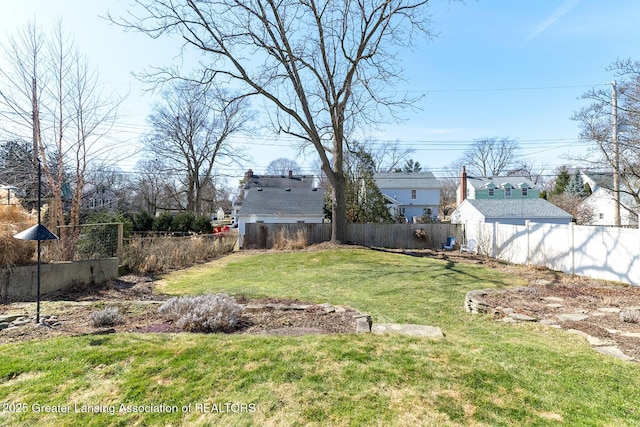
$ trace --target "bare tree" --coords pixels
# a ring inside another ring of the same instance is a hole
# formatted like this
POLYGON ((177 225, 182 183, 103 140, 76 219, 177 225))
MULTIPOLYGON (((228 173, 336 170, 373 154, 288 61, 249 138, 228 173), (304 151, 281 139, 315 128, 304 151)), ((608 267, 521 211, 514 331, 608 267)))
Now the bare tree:
MULTIPOLYGON (((157 38, 168 33, 181 36, 186 45, 208 55, 210 62, 202 68, 201 82, 222 80, 241 87, 244 95, 261 95, 273 109, 272 121, 277 131, 297 137, 314 147, 321 161, 322 168, 331 186, 332 198, 332 241, 344 241, 346 220, 344 158, 345 141, 356 123, 374 126, 382 122, 387 112, 396 113, 396 108, 409 104, 407 97, 399 99, 391 88, 401 75, 396 48, 410 46, 415 35, 430 36, 426 11, 427 0, 374 0, 370 1, 292 0, 284 3, 271 0, 215 0, 207 1, 185 0, 166 1, 135 0, 138 9, 131 12, 131 17, 114 20, 126 27, 138 30, 157 38)), ((179 77, 177 70, 164 70, 154 75, 158 81, 179 77)))
POLYGON ((134 197, 134 207, 138 210, 144 210, 155 216, 162 204, 161 199, 163 198, 164 180, 163 174, 161 171, 165 168, 159 167, 158 161, 152 160, 141 160, 136 165, 137 174, 136 185, 136 191, 134 197))
POLYGON ((443 217, 448 217, 456 209, 457 205, 456 192, 461 180, 460 176, 463 164, 463 160, 457 160, 444 167, 444 172, 438 178, 441 184, 440 199, 440 209, 443 217))
POLYGON ((86 58, 79 54, 72 40, 64 33, 62 24, 58 23, 49 38, 39 28, 30 23, 15 37, 11 37, 5 49, 6 57, 11 66, 0 73, 5 84, 0 93, 0 100, 7 112, 12 132, 24 138, 28 135, 32 135, 34 146, 34 166, 40 158, 48 186, 52 190, 51 206, 49 210, 51 226, 63 227, 59 231, 62 242, 62 259, 70 259, 74 255, 87 166, 92 158, 106 155, 114 146, 102 142, 112 127, 116 117, 116 109, 121 100, 106 95, 101 91, 97 72, 89 66, 86 58), (70 193, 70 202, 64 195, 66 187, 70 193))
MULTIPOLYGON (((625 193, 632 197, 635 202, 636 206, 640 206, 640 61, 624 60, 617 60, 607 68, 617 76, 617 107, 618 122, 617 135, 618 143, 616 148, 612 137, 613 131, 612 114, 613 110, 611 88, 597 87, 586 92, 582 98, 592 102, 573 114, 572 119, 578 121, 580 126, 580 138, 591 143, 590 148, 585 156, 579 160, 595 168, 604 168, 610 170, 618 169, 621 184, 619 193, 625 193), (617 161, 614 154, 618 152, 617 161)), ((627 209, 633 210, 633 206, 623 206, 627 209)))
POLYGON ((214 166, 222 159, 229 158, 232 153, 229 138, 243 130, 249 120, 247 98, 236 98, 230 101, 231 96, 227 91, 215 86, 201 85, 186 81, 177 81, 163 95, 164 102, 156 106, 148 120, 152 128, 151 132, 145 136, 145 144, 149 152, 156 158, 162 158, 166 168, 170 168, 169 172, 182 180, 182 192, 185 196, 177 199, 182 208, 192 212, 197 215, 203 215, 203 201, 207 188, 211 188, 214 166))
POLYGON ((267 174, 287 176, 290 170, 294 174, 298 175, 301 171, 300 167, 295 160, 284 158, 279 158, 270 162, 266 169, 267 174))
POLYGON ((493 137, 475 140, 474 144, 463 154, 463 161, 469 173, 486 177, 499 176, 507 172, 514 164, 517 159, 519 145, 517 141, 508 137, 498 138, 493 137))
POLYGON ((406 161, 415 150, 413 149, 401 147, 400 142, 398 141, 378 141, 374 139, 368 138, 361 143, 356 141, 357 149, 361 147, 369 153, 374 163, 375 172, 391 172, 396 170, 400 164, 406 161))
POLYGON ((521 159, 520 162, 515 164, 513 168, 506 172, 506 176, 512 176, 525 177, 531 181, 535 186, 539 188, 545 186, 545 166, 537 166, 534 162, 527 159, 521 159))

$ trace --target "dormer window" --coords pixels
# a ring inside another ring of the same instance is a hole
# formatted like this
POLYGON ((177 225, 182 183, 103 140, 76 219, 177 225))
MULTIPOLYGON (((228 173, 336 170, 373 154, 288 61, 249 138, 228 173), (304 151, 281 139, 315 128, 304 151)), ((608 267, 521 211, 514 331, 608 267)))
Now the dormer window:
POLYGON ((505 187, 504 192, 505 190, 505 197, 511 197, 511 187, 505 187))
POLYGON ((523 187, 522 190, 522 195, 523 197, 527 197, 528 193, 528 189, 527 187, 523 187))
POLYGON ((493 197, 494 195, 494 189, 495 188, 492 187, 488 188, 488 195, 489 197, 493 197))

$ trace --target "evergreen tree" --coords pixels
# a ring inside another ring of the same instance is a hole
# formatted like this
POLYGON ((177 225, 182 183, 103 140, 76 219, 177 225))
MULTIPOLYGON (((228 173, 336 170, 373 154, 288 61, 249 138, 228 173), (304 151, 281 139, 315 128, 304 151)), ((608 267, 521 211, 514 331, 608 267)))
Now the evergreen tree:
POLYGON ((374 179, 375 167, 375 163, 370 153, 366 151, 364 147, 358 146, 355 150, 349 153, 348 159, 346 191, 345 195, 347 212, 347 221, 360 223, 391 222, 392 219, 385 201, 384 197, 381 193, 374 179))
POLYGON ((566 193, 573 196, 584 197, 584 182, 581 173, 577 168, 574 174, 570 178, 568 183, 564 191, 566 193))
POLYGON ((414 159, 410 159, 408 160, 407 160, 402 168, 396 168, 395 171, 397 173, 408 173, 421 172, 422 170, 422 165, 417 161, 412 160, 414 159))
POLYGON ((562 166, 562 167, 556 179, 554 189, 552 190, 552 194, 556 195, 564 193, 565 189, 567 186, 571 177, 566 167, 567 166, 562 166))

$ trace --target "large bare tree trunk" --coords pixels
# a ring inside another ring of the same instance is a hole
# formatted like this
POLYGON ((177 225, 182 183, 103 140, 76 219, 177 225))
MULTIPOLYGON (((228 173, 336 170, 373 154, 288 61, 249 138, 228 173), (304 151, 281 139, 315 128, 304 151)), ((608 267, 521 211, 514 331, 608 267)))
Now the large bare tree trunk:
MULTIPOLYGON (((138 10, 132 10, 129 18, 111 19, 117 23, 155 37, 166 34, 174 34, 182 38, 187 46, 205 54, 210 60, 202 67, 199 80, 203 85, 218 80, 237 84, 244 96, 261 96, 271 105, 270 123, 276 132, 293 136, 316 150, 332 190, 332 241, 344 241, 346 220, 345 187, 342 153, 347 135, 364 126, 371 128, 389 120, 384 110, 392 112, 398 107, 409 105, 413 100, 398 96, 388 89, 400 80, 401 68, 395 48, 410 47, 414 35, 429 37, 429 18, 425 11, 428 0, 375 0, 364 2, 349 0, 295 0, 284 2, 262 0, 201 2, 194 0, 177 0, 170 2, 135 0, 138 10)), ((160 83, 187 77, 168 69, 148 77, 154 82, 160 83)))

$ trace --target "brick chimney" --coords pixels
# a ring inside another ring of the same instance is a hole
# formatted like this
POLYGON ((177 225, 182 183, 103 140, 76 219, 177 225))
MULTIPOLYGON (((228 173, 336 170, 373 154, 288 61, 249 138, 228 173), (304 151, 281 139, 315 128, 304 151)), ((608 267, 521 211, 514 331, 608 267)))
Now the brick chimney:
POLYGON ((466 199, 467 195, 467 177, 466 170, 465 166, 462 166, 462 170, 460 178, 460 190, 459 203, 457 204, 460 204, 466 199))

